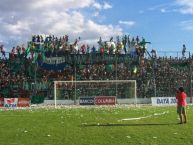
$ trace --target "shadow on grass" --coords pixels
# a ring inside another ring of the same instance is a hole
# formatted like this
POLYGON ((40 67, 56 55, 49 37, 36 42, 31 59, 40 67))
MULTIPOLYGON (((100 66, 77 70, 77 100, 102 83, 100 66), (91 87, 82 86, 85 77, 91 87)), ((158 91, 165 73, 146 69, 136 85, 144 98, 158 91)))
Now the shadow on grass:
POLYGON ((140 124, 114 124, 108 123, 110 124, 106 123, 108 124, 82 124, 81 127, 96 127, 94 126, 101 127, 109 127, 124 126, 162 126, 175 125, 179 125, 176 123, 154 123, 140 124))

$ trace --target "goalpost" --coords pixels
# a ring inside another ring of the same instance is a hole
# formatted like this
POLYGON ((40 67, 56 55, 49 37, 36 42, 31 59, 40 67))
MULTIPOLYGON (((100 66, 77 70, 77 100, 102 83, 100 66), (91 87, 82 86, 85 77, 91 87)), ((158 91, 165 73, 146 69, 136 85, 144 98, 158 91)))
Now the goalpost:
POLYGON ((112 97, 116 98, 116 103, 123 104, 137 104, 137 95, 136 90, 137 88, 136 84, 136 80, 90 80, 86 81, 54 81, 54 104, 56 108, 58 103, 59 104, 65 104, 65 102, 70 101, 74 103, 72 104, 78 104, 78 102, 81 98, 85 98, 98 97, 98 98, 103 97, 112 97))

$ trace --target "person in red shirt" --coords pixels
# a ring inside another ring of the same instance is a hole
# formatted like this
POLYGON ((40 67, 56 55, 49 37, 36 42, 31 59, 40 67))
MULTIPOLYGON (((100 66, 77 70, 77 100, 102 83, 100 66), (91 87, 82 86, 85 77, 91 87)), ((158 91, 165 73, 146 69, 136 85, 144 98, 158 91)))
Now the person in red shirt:
POLYGON ((184 88, 182 87, 181 86, 178 90, 176 97, 177 101, 177 113, 179 114, 180 120, 180 124, 185 123, 187 123, 186 107, 187 104, 186 101, 187 94, 184 92, 184 88))

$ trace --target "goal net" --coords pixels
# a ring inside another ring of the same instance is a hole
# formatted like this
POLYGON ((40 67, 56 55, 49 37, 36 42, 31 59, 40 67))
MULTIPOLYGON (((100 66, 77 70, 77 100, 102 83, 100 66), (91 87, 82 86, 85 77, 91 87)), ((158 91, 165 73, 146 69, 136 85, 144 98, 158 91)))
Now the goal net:
POLYGON ((110 105, 115 103, 124 104, 137 104, 136 89, 136 80, 91 80, 89 81, 54 81, 54 101, 55 107, 59 104, 71 104, 90 105, 110 105), (107 102, 104 101, 106 100, 107 102))

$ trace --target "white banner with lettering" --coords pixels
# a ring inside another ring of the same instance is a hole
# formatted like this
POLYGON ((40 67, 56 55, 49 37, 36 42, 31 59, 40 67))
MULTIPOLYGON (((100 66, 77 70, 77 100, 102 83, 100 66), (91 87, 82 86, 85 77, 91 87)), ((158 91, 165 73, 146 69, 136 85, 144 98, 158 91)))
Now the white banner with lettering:
POLYGON ((176 105, 177 102, 175 97, 153 97, 151 98, 152 106, 165 106, 172 105, 176 105))
POLYGON ((19 98, 4 98, 4 107, 9 108, 16 108, 17 107, 18 99, 19 98))

